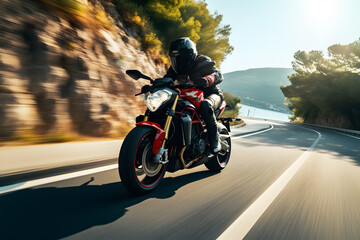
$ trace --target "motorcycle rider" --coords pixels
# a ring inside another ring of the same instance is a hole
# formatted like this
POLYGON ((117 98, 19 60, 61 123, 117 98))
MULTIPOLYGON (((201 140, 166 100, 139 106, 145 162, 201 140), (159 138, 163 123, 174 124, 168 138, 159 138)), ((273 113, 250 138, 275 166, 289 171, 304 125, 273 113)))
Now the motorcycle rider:
POLYGON ((172 42, 169 50, 169 54, 171 62, 171 66, 164 77, 171 77, 174 81, 176 80, 181 84, 187 83, 189 81, 197 85, 199 89, 203 91, 205 99, 200 105, 199 112, 206 124, 209 136, 210 148, 213 153, 217 153, 220 151, 219 136, 217 130, 216 118, 214 112, 216 109, 220 108, 223 99, 223 95, 218 84, 223 81, 223 76, 217 68, 213 66, 214 64, 209 57, 197 54, 196 46, 189 38, 183 37, 172 42), (211 68, 204 72, 197 71, 196 66, 201 63, 213 63, 211 68))

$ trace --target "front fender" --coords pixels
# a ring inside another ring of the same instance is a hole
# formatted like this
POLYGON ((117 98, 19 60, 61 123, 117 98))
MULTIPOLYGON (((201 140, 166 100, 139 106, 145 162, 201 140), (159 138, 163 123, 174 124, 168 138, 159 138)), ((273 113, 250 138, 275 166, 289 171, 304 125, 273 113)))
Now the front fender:
POLYGON ((158 123, 156 123, 148 121, 143 121, 135 124, 138 126, 144 126, 151 127, 155 129, 157 133, 156 134, 153 145, 152 152, 154 155, 158 154, 165 137, 165 132, 158 123))

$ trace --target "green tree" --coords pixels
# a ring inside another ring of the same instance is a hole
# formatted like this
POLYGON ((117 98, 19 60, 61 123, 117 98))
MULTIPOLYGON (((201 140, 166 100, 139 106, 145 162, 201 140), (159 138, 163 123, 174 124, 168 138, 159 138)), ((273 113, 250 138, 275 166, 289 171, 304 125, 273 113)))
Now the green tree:
POLYGON ((151 51, 160 51, 163 55, 167 55, 170 43, 174 40, 181 37, 188 37, 196 43, 199 53, 206 55, 213 59, 219 68, 222 61, 224 61, 225 57, 233 51, 233 47, 229 44, 229 36, 232 28, 228 25, 222 26, 222 15, 216 14, 211 14, 207 8, 207 4, 203 1, 185 0, 112 0, 117 8, 127 25, 135 29, 138 35, 144 49, 151 51))
POLYGON ((199 33, 199 40, 194 39, 197 45, 198 52, 206 55, 211 58, 216 62, 218 67, 225 59, 226 55, 230 54, 234 49, 229 43, 229 38, 231 31, 230 25, 221 26, 222 16, 216 13, 212 15, 207 8, 207 5, 204 1, 196 2, 192 0, 188 0, 180 9, 184 19, 192 19, 192 17, 196 21, 200 22, 201 26, 199 33))
POLYGON ((300 118, 309 123, 316 123, 360 129, 360 41, 355 42, 347 45, 333 45, 328 48, 329 57, 326 59, 321 51, 311 51, 308 53, 304 51, 299 51, 294 54, 294 60, 292 64, 295 71, 289 78, 291 85, 287 86, 280 86, 284 95, 290 103, 289 107, 293 112, 293 119, 300 118))
POLYGON ((226 108, 226 109, 221 116, 222 117, 230 117, 235 118, 239 116, 239 114, 240 106, 237 105, 241 102, 241 98, 232 96, 230 93, 224 92, 224 99, 229 107, 226 108))

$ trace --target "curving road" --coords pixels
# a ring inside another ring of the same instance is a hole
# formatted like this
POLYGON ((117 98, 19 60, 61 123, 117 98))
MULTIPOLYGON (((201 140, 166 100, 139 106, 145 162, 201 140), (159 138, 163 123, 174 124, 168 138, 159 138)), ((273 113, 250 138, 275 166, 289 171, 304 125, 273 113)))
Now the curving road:
POLYGON ((321 129, 302 128, 291 124, 271 123, 274 127, 268 131, 248 136, 233 137, 231 162, 221 174, 210 173, 203 167, 166 174, 164 181, 156 191, 147 196, 134 198, 127 193, 119 180, 117 169, 110 170, 16 191, 0 194, 0 239, 7 239, 210 239, 297 239, 360 239, 360 139, 321 129))

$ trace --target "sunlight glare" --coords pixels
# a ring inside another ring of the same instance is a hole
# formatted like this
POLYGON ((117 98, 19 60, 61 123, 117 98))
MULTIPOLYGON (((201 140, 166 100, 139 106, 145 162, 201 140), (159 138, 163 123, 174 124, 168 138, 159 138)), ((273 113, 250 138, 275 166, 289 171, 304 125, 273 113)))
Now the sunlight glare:
POLYGON ((322 26, 328 22, 332 20, 336 20, 337 11, 338 7, 338 0, 308 0, 307 3, 307 7, 308 11, 307 11, 309 19, 314 24, 322 26))

